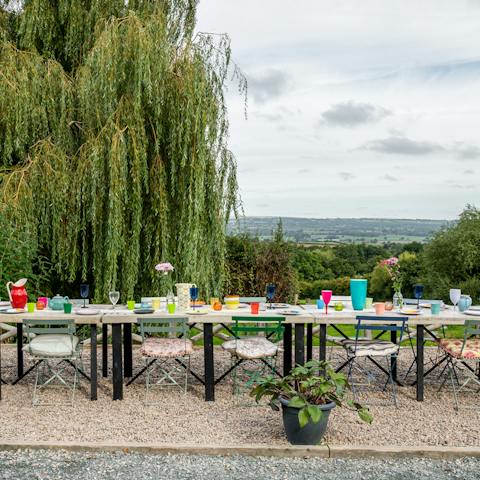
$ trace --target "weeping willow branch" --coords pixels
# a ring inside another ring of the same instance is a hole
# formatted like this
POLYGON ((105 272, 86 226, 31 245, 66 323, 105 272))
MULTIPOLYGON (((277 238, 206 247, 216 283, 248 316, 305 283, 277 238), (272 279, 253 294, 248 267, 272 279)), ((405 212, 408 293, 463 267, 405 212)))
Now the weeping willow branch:
MULTIPOLYGON (((235 159, 227 147, 228 123, 224 95, 228 74, 232 68, 229 38, 203 34, 193 38, 197 2, 193 0, 143 1, 88 0, 66 1, 31 0, 23 3, 13 12, 0 2, 0 194, 25 222, 31 225, 39 251, 46 252, 58 276, 67 283, 87 279, 95 285, 95 300, 105 300, 109 290, 117 287, 125 298, 138 294, 158 293, 160 279, 153 268, 161 259, 175 263, 175 275, 170 281, 190 281, 199 284, 207 295, 220 293, 224 276, 225 226, 231 212, 239 206, 235 159)), ((246 93, 246 82, 234 66, 241 91, 246 93)))

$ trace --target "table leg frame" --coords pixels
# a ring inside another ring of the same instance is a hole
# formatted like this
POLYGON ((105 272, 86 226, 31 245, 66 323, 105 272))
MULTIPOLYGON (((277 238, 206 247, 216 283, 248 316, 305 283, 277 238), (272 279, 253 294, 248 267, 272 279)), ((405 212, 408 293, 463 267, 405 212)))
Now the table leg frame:
POLYGON ((97 400, 98 377, 97 370, 97 324, 90 324, 90 334, 91 340, 90 347, 91 351, 90 358, 90 398, 92 401, 97 400))

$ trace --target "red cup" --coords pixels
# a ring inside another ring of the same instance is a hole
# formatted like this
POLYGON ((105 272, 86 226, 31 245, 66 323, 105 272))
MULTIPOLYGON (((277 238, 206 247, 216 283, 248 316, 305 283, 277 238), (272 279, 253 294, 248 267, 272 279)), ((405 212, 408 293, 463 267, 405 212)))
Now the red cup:
POLYGON ((255 302, 250 304, 251 308, 251 313, 254 314, 258 314, 259 312, 259 303, 255 302))

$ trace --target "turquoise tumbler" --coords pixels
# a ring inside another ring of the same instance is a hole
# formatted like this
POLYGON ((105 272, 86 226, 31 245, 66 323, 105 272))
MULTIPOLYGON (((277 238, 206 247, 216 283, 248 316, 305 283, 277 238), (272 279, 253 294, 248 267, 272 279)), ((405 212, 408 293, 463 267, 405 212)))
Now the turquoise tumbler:
POLYGON ((368 279, 350 279, 350 290, 352 305, 354 310, 359 310, 359 311, 363 310, 365 305, 367 293, 367 289, 368 279))

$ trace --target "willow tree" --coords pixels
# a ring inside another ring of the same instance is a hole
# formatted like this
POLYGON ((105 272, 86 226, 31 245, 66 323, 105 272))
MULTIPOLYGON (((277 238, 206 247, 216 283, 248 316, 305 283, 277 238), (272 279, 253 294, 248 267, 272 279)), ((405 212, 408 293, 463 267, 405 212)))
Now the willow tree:
MULTIPOLYGON (((0 192, 5 210, 14 221, 29 225, 35 247, 49 258, 56 273, 63 281, 72 282, 88 278, 94 282, 96 300, 104 299, 113 286, 129 297, 136 293, 158 292, 160 279, 153 266, 160 261, 170 261, 176 268, 172 281, 193 281, 207 294, 220 292, 224 273, 225 224, 238 200, 235 161, 227 147, 228 125, 224 95, 226 83, 236 71, 231 64, 228 37, 194 33, 197 0, 38 0, 12 1, 0 0, 0 192)), ((242 90, 246 87, 241 75, 236 74, 242 90)))

